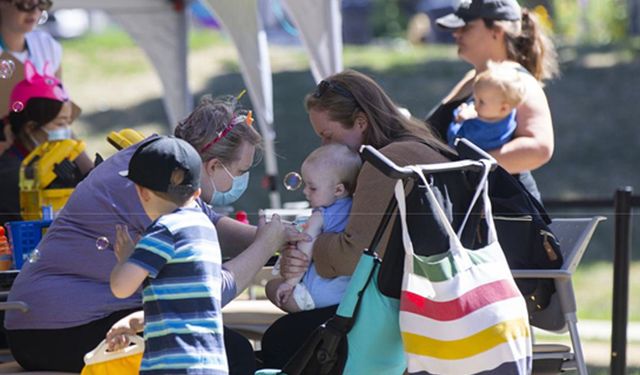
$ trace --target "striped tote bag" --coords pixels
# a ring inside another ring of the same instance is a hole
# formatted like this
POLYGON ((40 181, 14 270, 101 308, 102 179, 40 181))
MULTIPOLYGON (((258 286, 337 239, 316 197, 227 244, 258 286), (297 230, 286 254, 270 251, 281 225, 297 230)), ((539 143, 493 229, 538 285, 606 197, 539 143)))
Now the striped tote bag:
POLYGON ((411 167, 419 176, 426 188, 426 194, 434 215, 449 235, 450 251, 432 256, 420 256, 415 254, 407 226, 405 196, 402 181, 398 181, 395 190, 401 221, 405 258, 399 321, 409 374, 527 374, 531 372, 532 345, 525 302, 513 279, 503 252, 497 240, 488 193, 487 177, 490 166, 485 162, 485 172, 472 201, 471 208, 482 194, 484 205, 484 216, 487 222, 489 245, 483 248, 472 250, 465 249, 447 219, 421 169, 417 167, 411 167))

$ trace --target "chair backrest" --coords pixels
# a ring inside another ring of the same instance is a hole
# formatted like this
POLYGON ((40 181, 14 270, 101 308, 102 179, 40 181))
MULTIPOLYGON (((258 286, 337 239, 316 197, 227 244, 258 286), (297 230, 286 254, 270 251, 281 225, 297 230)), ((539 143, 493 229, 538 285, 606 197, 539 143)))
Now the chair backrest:
POLYGON ((564 261, 562 268, 572 274, 574 273, 586 250, 598 223, 606 218, 599 216, 589 218, 570 218, 554 219, 550 225, 550 227, 560 243, 560 249, 562 253, 564 261))
POLYGON ((541 311, 532 312, 530 316, 530 325, 549 331, 558 332, 565 332, 567 328, 566 314, 571 313, 575 314, 577 309, 571 278, 582 258, 587 248, 593 234, 599 222, 605 220, 605 217, 598 216, 589 218, 569 218, 555 219, 549 225, 559 242, 564 261, 560 270, 530 270, 527 276, 553 278, 555 282, 556 292, 552 296, 548 307, 541 311))

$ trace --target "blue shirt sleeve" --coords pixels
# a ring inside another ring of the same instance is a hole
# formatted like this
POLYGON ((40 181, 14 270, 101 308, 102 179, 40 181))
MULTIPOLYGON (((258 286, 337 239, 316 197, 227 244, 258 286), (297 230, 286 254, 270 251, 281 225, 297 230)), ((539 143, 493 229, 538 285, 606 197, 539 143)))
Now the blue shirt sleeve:
POLYGON ((153 224, 146 232, 145 234, 136 245, 134 250, 128 261, 141 267, 150 273, 148 277, 155 278, 164 266, 174 255, 175 249, 173 236, 167 228, 161 225, 153 224))
POLYGON ((196 202, 201 209, 204 214, 209 218, 214 225, 216 225, 222 216, 214 211, 211 207, 200 198, 199 197, 196 201, 196 202))

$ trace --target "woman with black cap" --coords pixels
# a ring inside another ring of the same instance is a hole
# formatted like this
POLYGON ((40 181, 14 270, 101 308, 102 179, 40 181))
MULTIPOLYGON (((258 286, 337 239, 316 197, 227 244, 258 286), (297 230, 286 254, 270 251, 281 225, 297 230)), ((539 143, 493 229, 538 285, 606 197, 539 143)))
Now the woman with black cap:
POLYGON ((513 174, 518 174, 521 180, 533 195, 539 198, 539 192, 530 171, 538 168, 548 162, 553 154, 554 142, 552 120, 546 96, 542 88, 542 81, 556 76, 558 72, 555 49, 533 14, 529 10, 521 8, 515 0, 462 0, 455 12, 440 18, 436 21, 439 26, 451 30, 458 46, 458 54, 464 60, 473 65, 474 69, 465 75, 437 107, 433 109, 427 117, 427 122, 446 139, 446 134, 453 117, 453 110, 471 98, 474 78, 486 69, 489 61, 513 63, 514 68, 528 72, 522 76, 525 82, 526 98, 517 108, 516 120, 517 124, 513 139, 502 146, 489 152, 498 160, 500 165, 513 174))

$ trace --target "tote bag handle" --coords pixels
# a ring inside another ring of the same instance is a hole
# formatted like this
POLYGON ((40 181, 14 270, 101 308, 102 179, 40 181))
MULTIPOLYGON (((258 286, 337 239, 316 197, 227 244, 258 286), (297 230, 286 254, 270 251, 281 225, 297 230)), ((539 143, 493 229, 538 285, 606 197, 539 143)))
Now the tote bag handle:
POLYGON ((143 352, 145 347, 144 340, 143 338, 137 335, 128 335, 129 339, 133 345, 128 346, 120 350, 111 352, 107 351, 107 344, 106 340, 102 340, 97 347, 85 355, 84 359, 85 365, 89 365, 113 360, 143 352))
MULTIPOLYGON (((427 196, 432 211, 445 230, 449 238, 450 247, 450 251, 459 261, 461 269, 466 269, 471 266, 471 262, 463 247, 459 238, 451 226, 447 217, 436 198, 421 168, 417 166, 406 166, 417 174, 425 186, 427 196)), ((488 176, 491 166, 489 162, 485 160, 481 160, 484 166, 483 173, 469 208, 462 223, 460 231, 464 228, 472 209, 479 197, 483 192, 484 210, 484 214, 489 231, 488 236, 489 244, 497 240, 496 232, 491 213, 491 207, 488 195, 488 176)), ((395 187, 395 195, 397 201, 402 230, 403 245, 407 256, 405 258, 405 272, 411 272, 413 268, 413 264, 414 248, 408 230, 408 226, 406 220, 406 207, 404 187, 402 180, 398 180, 395 187)))

